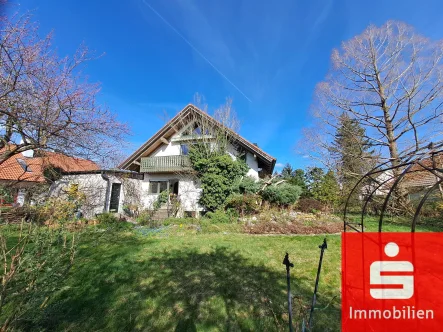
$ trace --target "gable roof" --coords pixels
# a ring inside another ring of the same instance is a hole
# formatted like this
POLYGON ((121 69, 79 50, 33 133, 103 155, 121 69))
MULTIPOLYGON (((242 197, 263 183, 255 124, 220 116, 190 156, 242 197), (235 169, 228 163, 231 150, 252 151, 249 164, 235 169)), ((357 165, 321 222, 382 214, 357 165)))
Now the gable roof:
MULTIPOLYGON (((0 180, 15 182, 34 182, 41 183, 46 181, 44 174, 44 169, 49 166, 56 168, 60 168, 63 172, 74 171, 85 171, 98 170, 99 166, 95 163, 89 160, 67 156, 59 153, 44 151, 38 151, 38 156, 34 157, 27 157, 20 153, 12 156, 0 165, 0 180)), ((6 149, 1 149, 0 152, 1 153, 6 149)))
POLYGON ((172 136, 176 131, 177 126, 190 116, 196 115, 201 117, 217 126, 224 128, 235 142, 244 149, 256 155, 263 167, 268 173, 272 174, 277 159, 273 157, 265 152, 256 145, 250 142, 222 124, 206 113, 194 105, 189 104, 167 123, 138 149, 119 165, 119 168, 128 169, 130 168, 132 164, 140 158, 151 153, 162 144, 161 140, 162 138, 172 136))
MULTIPOLYGON (((429 187, 434 185, 440 178, 434 174, 417 163, 418 164, 413 165, 409 171, 405 176, 403 181, 405 187, 429 187)), ((434 156, 434 160, 438 169, 443 169, 443 154, 439 154, 434 156)), ((421 164, 429 168, 433 168, 433 160, 429 158, 428 159, 422 160, 421 164)), ((437 174, 441 173, 440 170, 437 174)))
MULTIPOLYGON (((401 182, 403 187, 408 190, 415 190, 415 188, 428 188, 433 186, 440 180, 443 175, 443 153, 438 153, 434 155, 435 165, 437 169, 434 173, 425 168, 433 168, 433 161, 431 158, 427 158, 420 161, 420 165, 418 162, 414 163, 404 176, 401 182)), ((391 169, 380 173, 376 178, 379 182, 387 181, 377 189, 385 194, 389 191, 396 180, 391 169)))

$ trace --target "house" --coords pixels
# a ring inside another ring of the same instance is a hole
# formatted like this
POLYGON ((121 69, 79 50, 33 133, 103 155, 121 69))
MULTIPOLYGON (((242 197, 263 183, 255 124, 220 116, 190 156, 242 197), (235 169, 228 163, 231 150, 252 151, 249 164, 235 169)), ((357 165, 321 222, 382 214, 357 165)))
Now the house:
MULTIPOLYGON (((420 165, 418 162, 412 165, 401 180, 401 186, 408 192, 410 199, 415 200, 419 199, 429 190, 434 187, 434 195, 429 196, 429 200, 431 200, 439 197, 443 197, 443 186, 437 183, 443 179, 443 154, 438 154, 434 156, 434 161, 429 158, 420 161, 420 165), (435 164, 436 171, 432 172, 425 168, 433 168, 433 162, 435 164)), ((375 182, 369 185, 363 186, 362 191, 364 197, 375 190, 374 195, 377 196, 386 196, 389 192, 396 179, 392 170, 388 170, 380 173, 375 177, 376 181, 381 185, 377 187, 375 182)))
MULTIPOLYGON (((180 203, 179 216, 188 215, 198 216, 200 212, 204 210, 199 204, 200 195, 202 190, 192 168, 188 155, 190 145, 198 142, 202 142, 213 148, 217 147, 218 141, 214 133, 221 129, 227 138, 226 152, 233 158, 243 158, 249 168, 247 175, 257 180, 273 173, 276 160, 257 146, 226 127, 203 111, 193 105, 189 104, 124 161, 119 166, 117 170, 105 170, 90 172, 65 172, 63 178, 55 184, 52 190, 53 194, 57 195, 68 186, 76 185, 90 197, 92 204, 83 211, 86 216, 109 211, 121 213, 124 209, 128 210, 132 206, 138 206, 142 209, 152 209, 153 205, 160 193, 166 190, 180 203)), ((163 207, 165 215, 169 214, 168 206, 163 207)))
MULTIPOLYGON (((100 169, 97 164, 89 160, 78 158, 70 157, 60 153, 39 150, 37 151, 31 150, 13 155, 0 165, 0 185, 5 188, 8 188, 13 197, 3 198, 1 204, 12 204, 23 205, 25 199, 26 193, 36 186, 48 182, 48 174, 44 174, 50 169, 63 172, 76 171, 90 171, 100 169)), ((0 150, 0 154, 4 152, 5 148, 0 150)))

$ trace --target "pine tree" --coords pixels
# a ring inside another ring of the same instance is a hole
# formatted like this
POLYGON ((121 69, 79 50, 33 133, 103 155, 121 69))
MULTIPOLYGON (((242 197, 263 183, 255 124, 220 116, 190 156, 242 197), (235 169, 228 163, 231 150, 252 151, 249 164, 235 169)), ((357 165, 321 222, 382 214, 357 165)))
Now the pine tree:
POLYGON ((283 168, 281 172, 281 176, 285 179, 290 179, 293 175, 294 170, 293 169, 292 167, 288 162, 283 168))

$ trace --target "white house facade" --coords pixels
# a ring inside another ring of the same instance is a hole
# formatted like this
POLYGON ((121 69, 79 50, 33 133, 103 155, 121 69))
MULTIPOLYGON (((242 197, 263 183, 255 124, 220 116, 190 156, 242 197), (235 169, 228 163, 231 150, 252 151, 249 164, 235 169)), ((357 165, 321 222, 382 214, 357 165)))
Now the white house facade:
POLYGON ((159 194, 166 190, 181 203, 178 215, 197 215, 204 209, 199 204, 199 198, 202 190, 198 179, 194 173, 188 155, 190 145, 199 141, 203 141, 211 146, 217 145, 217 141, 207 128, 213 128, 222 127, 228 138, 226 152, 233 158, 243 158, 248 166, 247 175, 257 180, 262 177, 272 174, 276 160, 258 147, 222 125, 206 113, 191 104, 188 105, 130 156, 115 170, 87 172, 77 172, 65 173, 61 179, 55 183, 51 189, 53 195, 62 195, 68 186, 75 184, 83 192, 91 197, 91 206, 85 207, 83 213, 88 216, 105 212, 122 212, 124 208, 133 205, 138 205, 143 209, 151 209, 159 194))

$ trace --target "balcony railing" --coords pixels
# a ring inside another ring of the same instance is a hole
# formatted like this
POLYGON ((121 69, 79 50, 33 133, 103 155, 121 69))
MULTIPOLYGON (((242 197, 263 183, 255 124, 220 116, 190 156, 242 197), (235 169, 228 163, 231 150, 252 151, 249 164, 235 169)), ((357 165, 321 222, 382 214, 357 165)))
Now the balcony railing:
POLYGON ((192 171, 192 166, 189 157, 184 155, 177 155, 175 156, 169 156, 149 157, 141 158, 140 172, 156 173, 169 172, 192 171))

